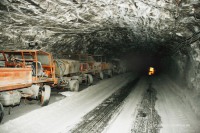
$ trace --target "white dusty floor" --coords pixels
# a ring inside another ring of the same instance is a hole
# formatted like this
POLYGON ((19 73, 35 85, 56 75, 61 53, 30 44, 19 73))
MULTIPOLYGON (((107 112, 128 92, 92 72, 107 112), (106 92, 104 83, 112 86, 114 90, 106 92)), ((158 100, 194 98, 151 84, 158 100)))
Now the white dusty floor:
MULTIPOLYGON (((177 85, 171 80, 166 76, 162 76, 151 79, 153 86, 157 91, 157 96, 156 107, 155 107, 161 117, 162 125, 162 129, 161 127, 160 133, 200 133, 200 121, 190 107, 190 106, 185 99, 182 99, 183 95, 187 95, 182 93, 182 88, 177 85)), ((126 100, 120 113, 111 121, 109 126, 104 131, 104 133, 130 133, 131 131, 132 126, 133 128, 137 112, 137 104, 141 102, 141 97, 144 92, 148 87, 148 82, 151 82, 150 81, 143 78, 137 85, 135 89, 131 92, 129 96, 126 100)))
POLYGON ((182 93, 183 89, 178 86, 171 80, 168 77, 164 76, 160 76, 159 78, 155 78, 153 81, 153 86, 157 91, 158 92, 157 97, 158 99, 156 103, 156 109, 161 117, 162 123, 161 133, 200 133, 200 120, 198 119, 193 111, 188 104, 188 103, 182 98, 185 97, 180 95, 187 95, 182 93))
MULTIPOLYGON (((9 107, 5 107, 4 110, 4 117, 2 123, 3 124, 10 120, 12 120, 18 118, 18 117, 30 112, 34 110, 36 110, 41 108, 41 106, 39 102, 40 101, 35 100, 29 101, 28 100, 22 99, 20 105, 18 106, 14 106, 16 107, 11 108, 10 113, 9 115, 9 107)), ((51 95, 51 99, 49 105, 53 104, 53 103, 61 100, 65 98, 65 96, 57 93, 58 92, 52 92, 51 95)), ((0 126, 1 128, 1 124, 0 126)))
POLYGON ((79 93, 75 94, 60 101, 52 104, 46 107, 41 108, 33 111, 29 113, 15 119, 7 122, 4 124, 0 126, 0 133, 57 133, 63 131, 67 132, 70 129, 77 123, 79 122, 84 115, 93 109, 117 90, 124 85, 134 77, 129 74, 123 74, 125 75, 121 75, 111 78, 112 79, 107 79, 100 82, 96 85, 94 85, 84 90, 79 93))
MULTIPOLYGON (((68 133, 70 129, 74 128, 77 123, 80 122, 82 117, 101 103, 112 94, 129 81, 135 77, 129 74, 125 74, 123 75, 119 75, 110 79, 104 80, 95 85, 89 87, 78 93, 71 94, 66 93, 67 98, 43 108, 38 109, 24 115, 13 120, 11 120, 0 126, 0 133, 68 133)), ((182 92, 180 87, 175 84, 175 83, 165 76, 159 76, 161 77, 156 77, 151 80, 154 88, 157 90, 157 94, 156 109, 161 117, 162 127, 160 133, 200 133, 200 120, 196 117, 194 113, 190 107, 180 95, 184 95, 182 92)), ((147 78, 141 78, 140 80, 125 100, 119 111, 114 115, 108 125, 103 132, 106 133, 130 133, 134 123, 137 112, 138 105, 141 101, 143 94, 148 87, 148 82, 147 78)))
POLYGON ((145 91, 148 87, 148 85, 146 79, 147 78, 142 78, 137 84, 135 88, 133 88, 130 94, 125 101, 123 107, 122 105, 122 109, 118 115, 114 118, 113 119, 108 126, 104 131, 104 133, 129 133, 131 130, 133 126, 133 122, 136 117, 137 113, 137 107, 138 103, 142 100, 142 96, 145 91))

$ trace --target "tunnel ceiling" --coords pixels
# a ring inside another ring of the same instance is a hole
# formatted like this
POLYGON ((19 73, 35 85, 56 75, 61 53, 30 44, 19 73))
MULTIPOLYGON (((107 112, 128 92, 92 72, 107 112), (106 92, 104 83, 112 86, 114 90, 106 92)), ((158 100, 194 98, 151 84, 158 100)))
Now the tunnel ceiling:
POLYGON ((180 48, 178 44, 200 32, 200 5, 199 0, 0 0, 0 49, 28 49, 35 48, 50 51, 75 52, 86 52, 99 54, 116 55, 132 50, 137 49, 137 50, 155 52, 162 54, 166 53, 175 48, 180 48))

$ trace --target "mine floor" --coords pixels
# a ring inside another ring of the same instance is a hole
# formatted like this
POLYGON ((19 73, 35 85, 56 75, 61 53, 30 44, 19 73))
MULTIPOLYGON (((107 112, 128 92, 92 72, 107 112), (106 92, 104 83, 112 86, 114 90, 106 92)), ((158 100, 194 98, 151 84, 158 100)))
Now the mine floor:
POLYGON ((11 109, 11 115, 6 115, 5 118, 0 126, 0 132, 3 133, 101 133, 99 132, 106 133, 200 133, 200 120, 196 116, 185 99, 183 99, 183 95, 180 87, 166 76, 163 75, 150 78, 148 77, 140 77, 129 73, 125 73, 111 78, 96 82, 94 85, 84 88, 79 92, 62 92, 63 95, 58 94, 57 92, 53 92, 51 101, 49 106, 44 107, 40 107, 32 101, 30 102, 24 103, 18 107, 11 109))

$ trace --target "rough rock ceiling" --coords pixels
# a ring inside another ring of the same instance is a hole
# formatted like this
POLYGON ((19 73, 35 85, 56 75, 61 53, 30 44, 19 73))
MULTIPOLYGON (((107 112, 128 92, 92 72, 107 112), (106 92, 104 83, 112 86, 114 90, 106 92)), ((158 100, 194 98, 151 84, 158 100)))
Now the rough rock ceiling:
POLYGON ((161 53, 167 52, 176 47, 178 43, 200 32, 200 4, 199 0, 0 0, 0 49, 8 49, 12 48, 25 49, 34 47, 45 50, 54 51, 82 52, 113 54, 109 49, 113 49, 117 53, 125 52, 129 49, 134 49, 139 47, 153 52, 158 51, 161 53))

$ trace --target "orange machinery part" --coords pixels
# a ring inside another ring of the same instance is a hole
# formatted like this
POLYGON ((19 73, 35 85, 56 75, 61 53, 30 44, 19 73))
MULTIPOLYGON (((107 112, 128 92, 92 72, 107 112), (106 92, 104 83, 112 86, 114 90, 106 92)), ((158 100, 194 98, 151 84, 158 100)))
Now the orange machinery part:
POLYGON ((28 87, 30 87, 32 84, 32 69, 30 68, 0 68, 0 91, 5 91, 17 89, 28 87))
POLYGON ((80 72, 84 73, 88 72, 89 68, 88 63, 81 63, 80 66, 80 72))
MULTIPOLYGON (((26 67, 30 67, 26 65, 26 62, 38 62, 38 58, 37 57, 38 55, 42 55, 47 56, 50 63, 46 65, 42 65, 45 74, 48 75, 48 78, 38 78, 38 76, 32 77, 33 83, 40 83, 49 82, 51 84, 57 84, 58 80, 55 76, 55 67, 53 63, 53 58, 51 54, 50 53, 39 50, 19 50, 11 51, 7 50, 9 51, 0 51, 0 53, 14 55, 21 55, 21 58, 17 60, 21 60, 21 63, 17 63, 15 62, 9 63, 7 57, 4 55, 5 66, 8 67, 21 67, 25 68, 26 67), (25 56, 26 55, 32 56, 32 59, 26 59, 25 56)), ((37 72, 37 68, 36 66, 36 70, 37 72)), ((8 88, 10 88, 9 86, 8 88)), ((12 86, 11 88, 13 88, 12 86)))

